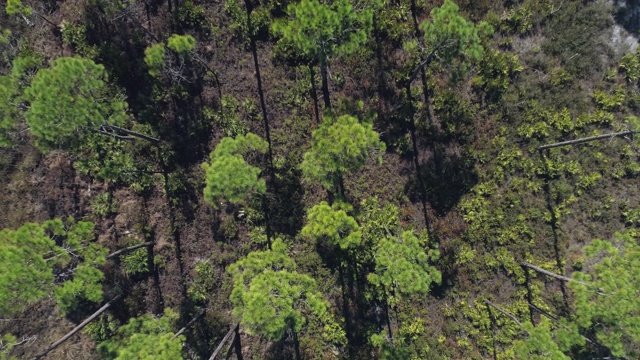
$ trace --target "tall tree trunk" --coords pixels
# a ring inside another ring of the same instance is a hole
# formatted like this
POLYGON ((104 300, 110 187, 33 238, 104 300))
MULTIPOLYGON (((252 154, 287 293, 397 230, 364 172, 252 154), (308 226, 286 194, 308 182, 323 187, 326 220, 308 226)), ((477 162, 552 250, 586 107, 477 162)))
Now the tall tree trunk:
MULTIPOLYGON (((270 133, 270 126, 267 113, 265 100, 257 52, 257 47, 255 38, 253 34, 253 27, 251 18, 251 14, 253 10, 253 5, 251 4, 251 0, 245 0, 248 33, 247 35, 250 41, 250 48, 253 56, 256 79, 262 114, 265 132, 265 136, 268 144, 268 168, 269 178, 266 185, 273 190, 274 186, 275 176, 273 162, 273 158, 272 143, 270 133)), ((266 228, 266 233, 269 250, 271 247, 272 233, 271 224, 269 204, 267 195, 263 200, 263 208, 265 216, 266 228)))
POLYGON ((320 60, 320 65, 322 85, 322 89, 325 111, 331 113, 332 107, 331 109, 331 104, 328 84, 328 80, 327 67, 326 59, 322 58, 320 60))
POLYGON ((314 103, 314 108, 316 123, 316 127, 320 126, 319 125, 319 107, 316 87, 315 78, 315 73, 313 65, 309 65, 310 80, 311 86, 310 92, 314 103))
POLYGON ((416 171, 419 189, 419 194, 422 205, 425 224, 429 238, 432 238, 432 232, 427 205, 427 201, 425 181, 424 182, 421 166, 419 160, 419 151, 417 143, 417 138, 415 121, 414 116, 413 100, 410 82, 406 84, 406 93, 410 108, 409 115, 409 124, 412 143, 414 164, 416 171))
POLYGON ((293 327, 291 329, 293 336, 294 345, 295 351, 296 360, 300 360, 301 359, 299 342, 297 333, 293 327))

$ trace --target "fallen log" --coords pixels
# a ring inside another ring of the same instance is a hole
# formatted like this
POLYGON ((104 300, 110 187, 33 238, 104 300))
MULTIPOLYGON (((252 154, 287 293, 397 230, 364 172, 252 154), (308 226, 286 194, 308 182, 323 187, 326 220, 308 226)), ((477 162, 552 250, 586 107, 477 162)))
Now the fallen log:
POLYGON ((42 352, 36 355, 35 358, 36 360, 40 359, 56 348, 67 340, 76 333, 82 329, 92 321, 108 309, 112 304, 120 299, 123 295, 118 295, 104 305, 98 310, 69 332, 57 341, 52 344, 42 352))

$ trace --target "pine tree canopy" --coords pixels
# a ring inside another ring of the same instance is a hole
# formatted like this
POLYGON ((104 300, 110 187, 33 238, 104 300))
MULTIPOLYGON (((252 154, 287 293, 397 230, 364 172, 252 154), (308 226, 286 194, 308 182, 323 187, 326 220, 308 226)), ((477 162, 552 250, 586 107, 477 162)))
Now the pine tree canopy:
POLYGON ((308 222, 301 232, 305 236, 309 236, 316 239, 326 238, 331 245, 338 246, 344 250, 352 249, 360 245, 361 241, 361 233, 358 225, 355 219, 347 214, 347 211, 351 210, 351 206, 345 203, 339 202, 334 203, 331 207, 328 203, 323 201, 308 211, 308 222))
POLYGON ((309 180, 318 182, 329 190, 335 190, 343 174, 359 170, 365 163, 369 156, 376 155, 378 162, 381 162, 381 155, 386 149, 384 142, 380 141, 378 133, 374 131, 370 123, 360 123, 357 118, 349 115, 343 115, 334 119, 326 118, 317 130, 313 131, 313 137, 311 149, 305 153, 301 168, 305 177, 309 180))
POLYGON ((328 310, 329 304, 317 290, 317 286, 315 280, 309 276, 295 271, 295 264, 289 256, 287 247, 279 238, 273 242, 271 250, 253 252, 229 267, 228 272, 232 274, 234 286, 231 296, 231 300, 234 306, 233 313, 242 319, 242 324, 253 333, 259 334, 271 340, 279 340, 289 330, 300 332, 307 321, 307 316, 312 316, 331 328, 333 320, 328 310))
POLYGON ((383 286, 388 296, 395 292, 395 299, 389 298, 392 303, 399 298, 416 293, 424 294, 430 290, 431 283, 441 283, 441 273, 431 264, 439 258, 439 252, 435 250, 425 251, 426 241, 415 236, 413 231, 404 231, 400 237, 394 236, 388 236, 379 240, 375 253, 375 271, 368 276, 368 280, 375 286, 383 286))
POLYGON ((167 47, 173 51, 179 54, 183 55, 189 52, 195 48, 196 42, 195 38, 190 35, 184 35, 172 34, 167 41, 167 47))
POLYGON ((107 82, 107 74, 103 66, 95 63, 91 60, 79 57, 62 57, 54 60, 50 68, 39 70, 25 93, 27 99, 30 103, 29 109, 25 112, 25 117, 38 146, 42 149, 46 149, 63 145, 77 145, 78 135, 85 130, 96 130, 105 124, 122 126, 128 118, 126 101, 111 95, 107 82))
POLYGON ((3 265, 0 269, 0 315, 4 316, 12 314, 53 291, 63 313, 71 311, 82 301, 100 302, 102 298, 101 282, 104 276, 98 268, 105 262, 107 249, 93 242, 93 224, 89 222, 65 223, 59 219, 45 222, 41 224, 28 223, 16 230, 5 229, 0 232, 0 261, 3 265), (53 238, 58 238, 62 246, 57 245, 53 238), (58 286, 53 284, 60 281, 58 286))
POLYGON ((597 262, 590 273, 575 272, 573 277, 577 280, 569 283, 575 294, 575 304, 576 322, 582 329, 590 329, 595 332, 597 340, 603 345, 608 347, 614 356, 628 358, 638 358, 640 351, 640 247, 634 237, 627 233, 617 233, 612 242, 597 239, 585 249, 586 255, 597 262))
POLYGON ((220 198, 235 204, 241 203, 252 194, 263 194, 266 190, 265 180, 257 178, 261 172, 259 168, 249 165, 245 160, 244 156, 251 151, 265 152, 268 144, 255 134, 249 133, 245 135, 239 135, 234 138, 223 138, 210 155, 210 162, 202 165, 206 175, 204 193, 204 199, 217 209, 220 198))
MULTIPOLYGON (((452 0, 445 0, 444 4, 432 10, 430 20, 425 20, 419 27, 423 31, 427 54, 430 56, 436 56, 442 64, 451 64, 453 60, 461 56, 467 60, 472 61, 477 61, 481 59, 484 53, 484 48, 480 39, 494 31, 489 24, 485 22, 480 22, 477 26, 460 15, 458 6, 452 0)), ((465 67, 464 62, 460 66, 465 67)))
POLYGON ((173 332, 179 315, 171 309, 166 308, 163 317, 156 317, 149 314, 146 314, 137 318, 133 318, 125 325, 118 328, 115 336, 104 342, 99 345, 98 349, 105 359, 124 360, 134 359, 147 360, 163 359, 170 360, 178 360, 182 359, 182 344, 185 340, 184 334, 174 338, 173 332))
POLYGON ((294 52, 305 57, 311 61, 316 61, 329 58, 336 53, 348 54, 366 42, 367 37, 372 27, 373 11, 372 7, 357 12, 349 1, 345 0, 334 1, 330 4, 324 4, 317 0, 302 0, 301 2, 290 4, 287 9, 289 19, 275 22, 272 27, 273 31, 283 37, 280 41, 282 46, 293 48, 294 52))

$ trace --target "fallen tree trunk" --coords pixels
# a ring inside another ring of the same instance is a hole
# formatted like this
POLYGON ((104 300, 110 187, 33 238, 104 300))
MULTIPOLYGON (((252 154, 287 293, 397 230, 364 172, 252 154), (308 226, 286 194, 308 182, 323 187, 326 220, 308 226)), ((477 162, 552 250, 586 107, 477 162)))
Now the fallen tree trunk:
POLYGON ((562 281, 568 282, 573 281, 581 284, 586 285, 584 282, 578 281, 571 278, 556 274, 548 271, 536 266, 529 263, 524 262, 520 264, 522 265, 521 266, 531 269, 537 272, 562 281))
POLYGON ((121 255, 128 252, 144 247, 150 246, 154 244, 154 242, 147 242, 145 243, 144 243, 125 248, 116 251, 106 256, 106 259, 110 259, 121 255))
POLYGON ((239 322, 234 325, 233 325, 229 331, 225 336, 220 342, 218 346, 213 353, 209 358, 209 360, 214 360, 219 353, 223 347, 225 343, 227 343, 230 338, 235 334, 236 330, 239 326, 239 322))
POLYGON ((598 140, 614 138, 614 137, 631 136, 636 133, 640 133, 640 130, 632 130, 634 131, 629 131, 614 133, 605 134, 566 141, 544 145, 538 147, 537 150, 543 150, 552 148, 585 143, 598 140))
POLYGON ((68 333, 61 338, 55 342, 42 352, 36 355, 35 358, 36 360, 40 359, 56 348, 72 336, 83 328, 100 315, 109 308, 112 304, 120 299, 123 295, 118 295, 104 305, 98 310, 68 333))
POLYGON ((176 331, 175 335, 172 337, 175 338, 181 335, 188 328, 196 321, 205 313, 206 309, 202 309, 199 313, 182 328, 177 332, 176 331))
POLYGON ((485 304, 486 304, 492 307, 511 319, 521 327, 522 327, 522 323, 514 316, 491 302, 490 301, 485 299, 485 304))

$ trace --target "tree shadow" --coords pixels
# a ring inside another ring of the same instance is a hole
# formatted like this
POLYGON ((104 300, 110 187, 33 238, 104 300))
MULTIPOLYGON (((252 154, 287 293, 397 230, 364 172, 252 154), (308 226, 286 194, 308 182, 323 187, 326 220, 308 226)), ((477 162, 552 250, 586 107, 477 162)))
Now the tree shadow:
POLYGON ((425 182, 427 198, 432 209, 440 216, 444 216, 453 209, 464 195, 470 191, 478 182, 478 177, 476 173, 473 160, 468 154, 462 153, 446 154, 446 150, 443 146, 435 145, 433 156, 424 165, 422 169, 425 182))
POLYGON ((640 37, 640 0, 614 0, 614 17, 617 23, 630 33, 640 37))

